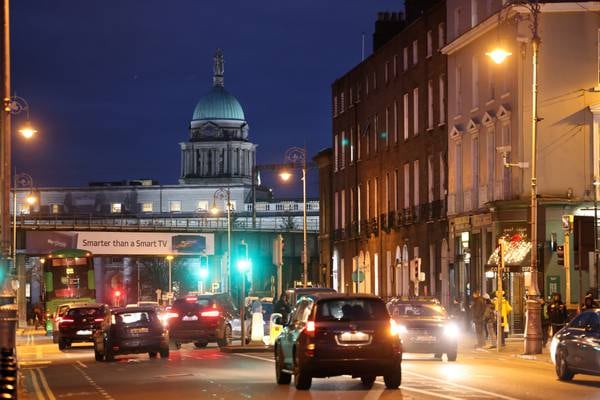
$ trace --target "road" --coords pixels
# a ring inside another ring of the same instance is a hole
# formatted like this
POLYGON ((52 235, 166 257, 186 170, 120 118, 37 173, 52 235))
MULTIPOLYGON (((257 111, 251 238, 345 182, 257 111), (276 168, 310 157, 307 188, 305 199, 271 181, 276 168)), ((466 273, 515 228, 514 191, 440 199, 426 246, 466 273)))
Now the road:
POLYGON ((510 354, 471 350, 463 352, 455 363, 436 360, 427 356, 404 355, 401 389, 394 391, 386 390, 380 378, 371 390, 363 389, 358 380, 347 377, 314 380, 310 392, 298 392, 292 386, 280 386, 275 383, 273 359, 271 353, 243 354, 224 354, 214 347, 196 349, 189 345, 183 346, 180 351, 172 351, 169 360, 149 359, 147 355, 121 356, 114 363, 94 362, 91 346, 79 345, 62 353, 48 339, 40 336, 30 336, 19 346, 18 353, 25 380, 25 398, 39 400, 73 399, 90 400, 164 399, 169 400, 202 399, 338 399, 349 400, 400 399, 404 400, 419 399, 507 399, 600 399, 600 378, 577 375, 572 383, 557 382, 551 363, 522 359, 510 354))

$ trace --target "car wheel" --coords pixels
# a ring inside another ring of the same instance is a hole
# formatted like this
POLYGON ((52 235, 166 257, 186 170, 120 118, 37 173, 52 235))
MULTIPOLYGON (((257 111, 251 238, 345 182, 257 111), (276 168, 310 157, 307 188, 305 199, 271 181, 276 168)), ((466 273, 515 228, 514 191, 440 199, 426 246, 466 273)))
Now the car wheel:
POLYGON ((95 360, 98 361, 103 361, 104 357, 102 353, 100 353, 94 346, 94 352, 95 360))
POLYGON ((169 356, 170 352, 168 348, 164 349, 161 349, 160 352, 160 356, 162 359, 166 359, 170 357, 169 356))
POLYGON ((232 329, 230 325, 226 325, 224 329, 224 335, 223 337, 218 339, 217 343, 219 347, 226 347, 230 345, 232 340, 232 329))
POLYGON ((110 362, 114 361, 114 355, 111 350, 110 351, 108 347, 106 347, 104 357, 105 361, 110 362))
POLYGON ((391 368, 388 374, 384 375, 384 382, 387 389, 398 389, 401 383, 401 363, 402 362, 398 361, 395 366, 391 368))
POLYGON ((68 344, 66 340, 61 338, 59 338, 58 342, 58 346, 59 350, 65 350, 68 346, 68 344))
POLYGON ((452 362, 456 361, 457 357, 457 350, 455 349, 446 353, 448 361, 452 362))
POLYGON ((360 377, 363 386, 368 389, 372 388, 373 385, 376 379, 376 377, 374 376, 361 376, 361 379, 360 377))
POLYGON ((156 351, 152 351, 148 353, 149 357, 150 358, 152 359, 157 357, 157 353, 156 351))
POLYGON ((198 348, 203 348, 207 347, 208 343, 207 341, 196 341, 198 342, 194 342, 195 347, 198 348))
POLYGON ((277 384, 290 384, 291 380, 291 374, 283 371, 285 365, 283 352, 280 347, 277 347, 277 352, 275 362, 276 378, 277 384))
POLYGON ((312 377, 301 367, 299 357, 295 352, 294 357, 294 382, 296 390, 309 390, 311 386, 312 382, 312 377))
POLYGON ((574 374, 568 367, 564 350, 557 351, 556 360, 556 368, 555 366, 557 377, 558 375, 559 380, 566 381, 571 381, 574 376, 574 374))

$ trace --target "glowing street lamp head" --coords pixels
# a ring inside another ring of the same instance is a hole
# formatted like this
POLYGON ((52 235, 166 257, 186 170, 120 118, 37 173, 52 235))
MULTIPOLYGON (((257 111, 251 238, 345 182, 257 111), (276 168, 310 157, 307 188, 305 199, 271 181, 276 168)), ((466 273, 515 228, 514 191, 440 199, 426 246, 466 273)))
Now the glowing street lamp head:
POLYGON ((201 268, 199 271, 199 275, 201 279, 206 279, 206 278, 208 275, 208 269, 204 268, 201 268))
POLYGON ((289 181, 292 175, 289 171, 281 171, 279 175, 282 180, 286 182, 289 181))
POLYGON ((171 261, 175 258, 171 255, 167 255, 169 256, 166 256, 166 259, 169 261, 171 261))
POLYGON ((33 194, 29 194, 26 198, 26 201, 29 206, 34 205, 37 201, 37 197, 33 194))
POLYGON ((19 132, 24 138, 29 139, 33 137, 38 131, 33 127, 29 121, 27 121, 25 125, 21 128, 20 127, 19 132))
POLYGON ((220 214, 219 213, 219 210, 215 203, 214 202, 210 210, 211 214, 216 215, 220 214))
POLYGON ((512 53, 504 49, 500 48, 496 48, 491 51, 486 53, 487 56, 491 58, 494 63, 498 64, 502 64, 508 57, 512 55, 512 53))

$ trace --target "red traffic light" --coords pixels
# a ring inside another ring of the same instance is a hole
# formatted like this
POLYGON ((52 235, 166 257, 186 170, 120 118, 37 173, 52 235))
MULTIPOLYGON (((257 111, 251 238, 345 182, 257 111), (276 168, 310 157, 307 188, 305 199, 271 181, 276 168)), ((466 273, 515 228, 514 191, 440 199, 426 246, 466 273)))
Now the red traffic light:
POLYGON ((114 296, 116 297, 120 297, 122 294, 120 290, 115 290, 114 292, 114 296))

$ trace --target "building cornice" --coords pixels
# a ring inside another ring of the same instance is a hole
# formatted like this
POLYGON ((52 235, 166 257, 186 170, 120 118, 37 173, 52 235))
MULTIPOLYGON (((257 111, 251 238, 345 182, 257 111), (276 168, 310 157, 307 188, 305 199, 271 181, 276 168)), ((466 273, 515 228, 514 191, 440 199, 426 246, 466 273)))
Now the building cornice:
MULTIPOLYGON (((442 54, 448 55, 452 54, 473 42, 482 36, 496 28, 498 24, 498 13, 505 13, 504 20, 516 14, 528 14, 529 10, 524 6, 518 6, 510 5, 503 8, 486 19, 471 29, 460 35, 454 40, 441 49, 442 54)), ((588 2, 576 2, 554 3, 547 3, 541 4, 541 13, 547 13, 585 12, 600 12, 600 1, 590 1, 588 2)))

